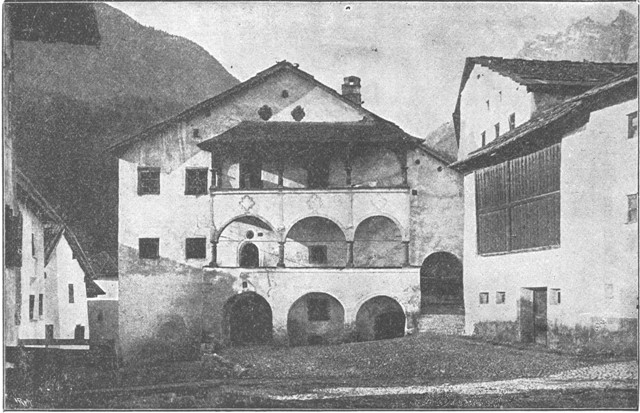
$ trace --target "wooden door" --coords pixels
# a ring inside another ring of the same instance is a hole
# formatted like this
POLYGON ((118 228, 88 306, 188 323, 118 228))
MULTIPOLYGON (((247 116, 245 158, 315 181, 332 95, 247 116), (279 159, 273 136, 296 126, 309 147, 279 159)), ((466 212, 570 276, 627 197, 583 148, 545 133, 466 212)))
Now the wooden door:
POLYGON ((547 346, 547 288, 539 289, 533 291, 533 326, 535 343, 547 346))

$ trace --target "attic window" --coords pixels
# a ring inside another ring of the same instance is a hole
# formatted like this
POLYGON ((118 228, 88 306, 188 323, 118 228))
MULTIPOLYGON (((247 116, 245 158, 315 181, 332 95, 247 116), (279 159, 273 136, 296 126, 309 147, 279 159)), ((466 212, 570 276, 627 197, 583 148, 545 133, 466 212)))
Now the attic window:
POLYGON ((198 138, 200 137, 200 133, 198 128, 194 128, 193 131, 193 136, 194 138, 198 138))
POLYGON ((289 96, 289 94, 287 90, 283 90, 281 94, 282 98, 288 98, 289 96))
POLYGON ((509 115, 508 124, 509 122, 509 130, 511 130, 515 129, 516 125, 515 124, 515 113, 513 113, 509 115))
POLYGON ((483 131, 481 134, 481 146, 485 146, 486 144, 486 131, 483 131))
POLYGON ((638 113, 637 111, 627 115, 628 117, 628 138, 630 139, 634 138, 638 136, 638 113))
POLYGON ((498 123, 494 125, 495 131, 495 136, 497 139, 500 135, 500 123, 498 123))
POLYGON ((138 195, 156 195, 160 194, 160 168, 140 167, 142 168, 138 168, 138 195))

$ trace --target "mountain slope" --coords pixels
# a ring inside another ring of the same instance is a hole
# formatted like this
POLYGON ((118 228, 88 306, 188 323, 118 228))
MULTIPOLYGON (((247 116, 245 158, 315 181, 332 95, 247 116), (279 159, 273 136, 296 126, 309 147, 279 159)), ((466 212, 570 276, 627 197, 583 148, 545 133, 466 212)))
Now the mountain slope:
POLYGON ((198 45, 185 39, 142 26, 120 11, 104 4, 94 4, 102 40, 99 47, 67 44, 16 41, 14 45, 14 85, 12 98, 17 164, 45 193, 51 201, 59 206, 92 254, 105 250, 115 257, 117 246, 117 160, 102 151, 122 136, 132 134, 235 85, 239 82, 225 70, 219 62, 198 45))
POLYGON ((620 10, 617 18, 607 25, 596 22, 588 17, 577 22, 567 28, 564 32, 560 32, 554 35, 545 35, 537 36, 534 40, 527 42, 517 55, 522 58, 549 60, 571 60, 578 61, 585 60, 601 62, 638 62, 638 33, 637 28, 638 22, 637 18, 627 11, 620 10))

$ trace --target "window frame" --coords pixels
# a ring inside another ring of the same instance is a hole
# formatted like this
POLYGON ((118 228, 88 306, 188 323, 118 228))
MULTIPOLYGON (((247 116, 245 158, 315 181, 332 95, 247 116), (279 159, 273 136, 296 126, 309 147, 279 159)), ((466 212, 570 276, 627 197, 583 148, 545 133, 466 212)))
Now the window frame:
POLYGON ((185 259, 189 260, 192 259, 206 259, 206 237, 191 237, 185 239, 185 259), (193 252, 196 248, 200 254, 191 254, 190 256, 190 251, 193 252), (202 243, 202 245, 192 245, 197 242, 198 243, 202 243), (189 247, 192 243, 191 248, 189 247))
POLYGON ((561 289, 557 288, 551 288, 550 291, 550 295, 549 304, 552 305, 560 305, 562 300, 560 299, 562 298, 561 293, 561 289))
POLYGON ((44 315, 44 294, 39 294, 38 299, 38 314, 39 318, 42 318, 44 315))
POLYGON ((137 171, 138 173, 137 189, 137 193, 139 196, 152 195, 160 195, 161 189, 160 167, 138 167, 137 171), (157 180, 157 186, 149 189, 145 183, 149 178, 144 175, 146 174, 154 174, 153 181, 157 180), (157 178, 154 177, 157 173, 157 178))
POLYGON ((496 294, 496 304, 501 305, 505 304, 506 300, 506 292, 504 291, 497 291, 496 294))
POLYGON ((145 238, 138 238, 138 253, 139 251, 138 258, 141 259, 151 259, 155 260, 160 258, 159 249, 159 238, 154 238, 149 237, 145 238), (143 243, 155 243, 155 254, 147 256, 143 256, 143 243))
POLYGON ((208 194, 209 177, 209 169, 201 167, 190 167, 185 169, 185 195, 195 195, 195 196, 208 194), (195 179, 192 174, 196 173, 203 173, 204 177, 204 187, 200 188, 195 188, 193 180, 199 181, 199 179, 195 179))
POLYGON ((488 305, 489 303, 489 292, 480 292, 479 295, 479 305, 488 305))

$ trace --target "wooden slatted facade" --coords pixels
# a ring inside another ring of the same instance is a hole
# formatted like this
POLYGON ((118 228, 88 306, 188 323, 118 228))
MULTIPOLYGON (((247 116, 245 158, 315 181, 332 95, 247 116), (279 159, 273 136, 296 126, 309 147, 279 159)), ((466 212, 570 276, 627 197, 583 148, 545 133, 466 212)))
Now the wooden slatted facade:
POLYGON ((497 253, 560 245, 560 143, 554 145, 528 155, 513 159, 500 164, 475 171, 478 254, 497 253))

